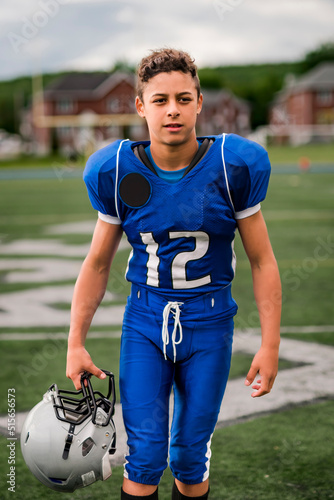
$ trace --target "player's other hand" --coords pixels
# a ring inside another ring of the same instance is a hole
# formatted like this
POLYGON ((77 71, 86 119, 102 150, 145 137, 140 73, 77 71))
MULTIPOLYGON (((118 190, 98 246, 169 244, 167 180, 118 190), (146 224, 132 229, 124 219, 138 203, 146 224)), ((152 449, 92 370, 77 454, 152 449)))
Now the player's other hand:
POLYGON ((73 347, 68 346, 67 359, 66 376, 72 380, 76 390, 81 389, 81 375, 86 371, 90 373, 100 379, 107 378, 104 372, 94 365, 90 355, 87 351, 83 346, 73 347))
POLYGON ((253 398, 262 396, 269 393, 273 386, 277 374, 279 353, 277 348, 269 348, 261 347, 257 354, 255 355, 245 381, 245 385, 249 386, 253 383, 252 387, 254 391, 251 395, 253 398), (261 377, 254 382, 257 376, 261 377))

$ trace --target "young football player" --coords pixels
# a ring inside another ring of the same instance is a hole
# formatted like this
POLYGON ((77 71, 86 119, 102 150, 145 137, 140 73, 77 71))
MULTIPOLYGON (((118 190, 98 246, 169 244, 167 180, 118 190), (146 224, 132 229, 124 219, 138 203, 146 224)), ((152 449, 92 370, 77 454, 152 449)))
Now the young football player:
POLYGON ((233 134, 197 138, 195 130, 197 116, 201 111, 203 99, 194 62, 186 52, 162 48, 141 60, 138 72, 137 111, 147 121, 150 142, 117 141, 91 155, 85 168, 84 177, 91 203, 98 212, 98 219, 90 250, 83 264, 74 290, 68 346, 67 371, 76 388, 80 388, 80 375, 85 370, 100 378, 104 375, 95 365, 84 346, 87 333, 94 314, 105 292, 111 264, 124 231, 132 247, 125 278, 132 283, 123 321, 120 361, 120 392, 124 422, 128 438, 128 445, 121 499, 157 499, 159 482, 168 460, 174 479, 172 500, 192 498, 208 499, 209 490, 210 445, 229 373, 233 332, 233 318, 238 308, 230 293, 235 270, 234 239, 237 228, 251 265, 255 297, 261 322, 262 342, 244 382, 253 387, 252 397, 260 397, 270 392, 277 374, 281 302, 279 273, 259 204, 265 198, 270 174, 270 165, 266 151, 257 144, 233 134), (169 422, 169 399, 173 388, 174 408, 170 429, 169 422))

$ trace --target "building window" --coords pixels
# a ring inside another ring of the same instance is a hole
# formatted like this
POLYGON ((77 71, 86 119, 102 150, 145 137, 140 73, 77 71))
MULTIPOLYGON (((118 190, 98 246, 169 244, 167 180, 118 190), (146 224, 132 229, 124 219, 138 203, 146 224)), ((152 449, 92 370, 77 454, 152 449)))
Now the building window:
POLYGON ((318 91, 316 96, 317 100, 317 103, 321 105, 331 105, 332 101, 332 92, 327 90, 323 90, 325 91, 318 91))
POLYGON ((57 104, 56 108, 57 112, 64 114, 66 113, 70 113, 74 112, 74 104, 73 100, 69 99, 62 99, 58 101, 57 100, 57 104))
POLYGON ((126 101, 129 113, 136 113, 135 100, 133 96, 128 96, 130 97, 127 97, 126 101))
POLYGON ((119 98, 109 98, 108 100, 107 107, 109 112, 114 113, 120 113, 121 103, 119 98))
POLYGON ((71 135, 71 128, 69 127, 59 127, 58 129, 57 127, 58 134, 60 138, 65 139, 69 138, 71 135))
POLYGON ((107 108, 108 112, 121 114, 122 113, 132 113, 136 112, 133 95, 132 97, 126 94, 122 94, 117 97, 109 97, 107 101, 107 108))

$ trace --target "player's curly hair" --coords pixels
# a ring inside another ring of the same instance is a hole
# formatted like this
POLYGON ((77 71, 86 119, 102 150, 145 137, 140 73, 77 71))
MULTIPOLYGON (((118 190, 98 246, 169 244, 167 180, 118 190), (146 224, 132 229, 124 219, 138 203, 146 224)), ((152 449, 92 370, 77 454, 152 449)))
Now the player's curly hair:
POLYGON ((199 98, 200 95, 200 84, 197 72, 197 67, 194 63, 194 59, 186 52, 169 48, 164 48, 157 50, 153 50, 149 56, 143 58, 138 66, 137 75, 137 94, 141 101, 143 100, 143 95, 144 85, 153 77, 160 73, 165 72, 180 71, 184 73, 190 73, 194 81, 199 98))

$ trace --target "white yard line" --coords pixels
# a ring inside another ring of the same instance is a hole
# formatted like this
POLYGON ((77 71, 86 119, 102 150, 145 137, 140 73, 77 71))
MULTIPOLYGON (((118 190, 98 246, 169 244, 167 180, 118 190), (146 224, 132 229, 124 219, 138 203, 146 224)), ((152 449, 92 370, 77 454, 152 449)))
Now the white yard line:
MULTIPOLYGON (((60 339, 67 339, 67 333, 62 332, 28 333, 0 333, 0 341, 32 341, 37 340, 60 339)), ((324 333, 334 333, 334 325, 315 325, 313 326, 303 326, 299 327, 293 326, 289 326, 281 327, 281 334, 301 334, 324 333)), ((238 339, 247 338, 253 335, 259 335, 262 331, 258 328, 251 328, 247 329, 235 329, 234 336, 234 344, 238 339)), ((111 338, 119 338, 121 335, 121 329, 117 331, 89 332, 88 338, 104 339, 111 338)), ((334 364, 334 357, 333 362, 334 364)))
MULTIPOLYGON (((84 244, 67 244, 58 239, 33 239, 31 240, 18 240, 8 243, 2 243, 0 247, 0 255, 8 256, 12 257, 16 255, 33 256, 47 256, 72 257, 81 258, 86 256, 90 247, 90 243, 84 244)), ((130 249, 130 245, 124 236, 120 243, 119 250, 130 249)))

